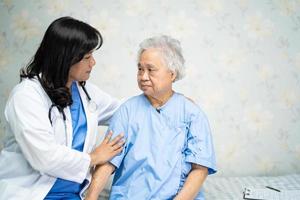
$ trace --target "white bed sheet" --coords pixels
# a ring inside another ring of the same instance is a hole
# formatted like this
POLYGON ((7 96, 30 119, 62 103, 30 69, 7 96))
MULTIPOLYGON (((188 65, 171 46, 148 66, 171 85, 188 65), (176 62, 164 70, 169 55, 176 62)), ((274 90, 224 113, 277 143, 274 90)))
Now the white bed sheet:
MULTIPOLYGON (((289 174, 291 175, 277 176, 264 176, 256 177, 252 176, 244 177, 220 177, 212 175, 207 178, 204 184, 204 188, 206 200, 243 200, 243 192, 245 187, 251 187, 264 188, 265 186, 269 186, 283 190, 287 189, 292 190, 296 190, 294 189, 300 190, 300 174, 289 174)), ((103 200, 107 200, 109 195, 111 184, 111 179, 100 196, 99 199, 103 200)))

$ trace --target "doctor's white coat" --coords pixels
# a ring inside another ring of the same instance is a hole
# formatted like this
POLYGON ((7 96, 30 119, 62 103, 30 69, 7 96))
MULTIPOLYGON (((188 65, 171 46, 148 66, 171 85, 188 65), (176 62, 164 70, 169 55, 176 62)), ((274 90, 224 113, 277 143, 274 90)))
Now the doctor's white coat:
POLYGON ((90 171, 90 156, 88 155, 96 145, 97 125, 105 125, 119 105, 119 101, 111 97, 87 81, 85 86, 93 102, 97 104, 97 109, 93 110, 89 108, 89 102, 84 92, 81 87, 77 85, 80 93, 87 119, 87 132, 83 152, 79 152, 75 150, 71 149, 72 141, 72 122, 69 107, 64 109, 66 116, 66 122, 55 106, 51 113, 52 126, 48 117, 48 112, 51 105, 51 101, 36 79, 25 79, 16 86, 11 93, 5 108, 5 117, 7 122, 6 129, 6 135, 4 139, 4 147, 0 155, 0 200, 26 200, 40 200, 44 198, 55 182, 57 177, 76 182, 81 183, 86 179, 90 181, 91 176, 90 171))

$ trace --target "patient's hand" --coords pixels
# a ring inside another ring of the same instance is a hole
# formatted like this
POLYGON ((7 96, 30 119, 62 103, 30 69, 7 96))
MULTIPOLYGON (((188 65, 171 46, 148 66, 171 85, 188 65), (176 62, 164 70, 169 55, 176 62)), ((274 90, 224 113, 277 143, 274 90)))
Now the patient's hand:
POLYGON ((111 130, 109 133, 102 142, 94 151, 90 153, 91 161, 91 166, 97 165, 101 165, 105 163, 115 156, 121 152, 122 152, 125 141, 123 140, 124 136, 123 134, 120 134, 117 136, 111 141, 112 134, 113 134, 111 130))

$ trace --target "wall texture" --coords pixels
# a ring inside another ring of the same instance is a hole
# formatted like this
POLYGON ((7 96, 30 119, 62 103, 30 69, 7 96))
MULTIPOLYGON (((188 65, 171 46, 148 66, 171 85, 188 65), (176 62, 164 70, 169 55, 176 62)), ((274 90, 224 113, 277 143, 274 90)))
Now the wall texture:
POLYGON ((64 0, 53 0, 49 1, 31 0, 24 1, 0 0, 0 9, 0 136, 3 136, 5 126, 3 112, 6 100, 12 87, 19 81, 18 72, 31 58, 35 52, 48 25, 57 17, 69 15, 94 25, 104 36, 104 46, 94 54, 97 62, 92 75, 91 80, 108 93, 119 98, 128 97, 140 93, 136 84, 136 54, 139 42, 147 37, 159 34, 168 34, 179 39, 182 43, 186 60, 187 77, 175 84, 175 89, 196 101, 208 115, 212 128, 219 170, 219 175, 273 175, 300 172, 300 0, 209 0, 151 0, 132 0, 128 1, 116 0, 82 0, 78 1, 64 0))

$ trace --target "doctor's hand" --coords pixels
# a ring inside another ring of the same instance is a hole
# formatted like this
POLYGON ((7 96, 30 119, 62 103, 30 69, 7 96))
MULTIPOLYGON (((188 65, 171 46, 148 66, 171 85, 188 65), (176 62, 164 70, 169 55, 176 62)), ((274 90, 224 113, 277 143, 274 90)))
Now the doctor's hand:
POLYGON ((123 140, 124 136, 123 134, 120 134, 117 136, 112 140, 111 139, 113 133, 110 131, 109 133, 104 139, 100 145, 96 147, 96 149, 92 152, 90 153, 91 161, 91 166, 97 165, 101 165, 105 163, 115 156, 121 152, 122 152, 125 141, 123 140))

